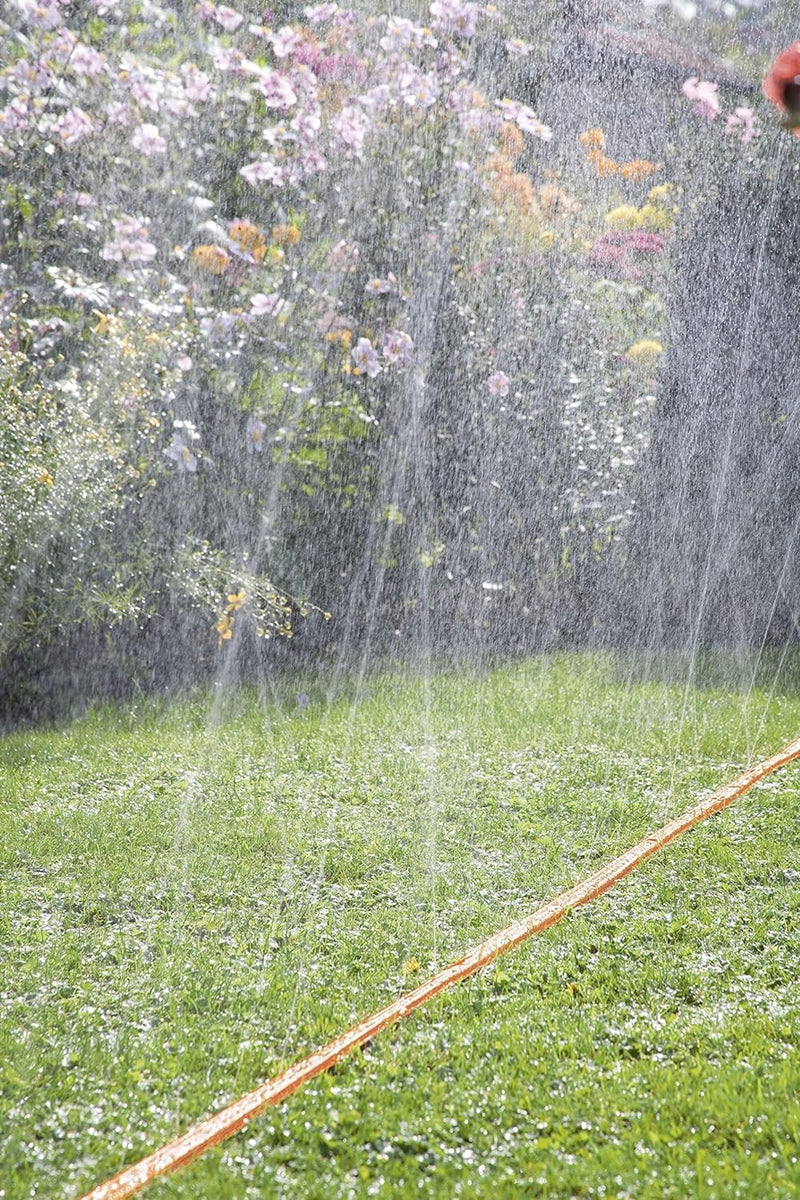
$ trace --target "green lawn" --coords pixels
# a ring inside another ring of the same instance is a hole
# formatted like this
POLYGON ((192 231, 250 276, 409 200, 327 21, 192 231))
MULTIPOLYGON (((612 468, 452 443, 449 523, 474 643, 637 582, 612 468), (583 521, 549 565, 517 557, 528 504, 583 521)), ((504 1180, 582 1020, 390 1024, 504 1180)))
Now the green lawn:
MULTIPOLYGON (((542 657, 481 674, 450 669, 425 682, 398 672, 375 676, 329 705, 322 681, 277 682, 265 694, 119 707, 54 730, 17 733, 0 741, 0 1198, 73 1197, 271 1075, 515 917, 526 914, 754 760, 781 747, 800 731, 800 689, 765 668, 753 688, 712 662, 696 687, 650 680, 609 656, 542 657)), ((800 1079, 799 767, 789 767, 662 853, 607 895, 436 1001, 187 1169, 150 1189, 151 1197, 541 1196, 546 1197, 793 1197, 800 1194, 798 1107, 800 1079)))

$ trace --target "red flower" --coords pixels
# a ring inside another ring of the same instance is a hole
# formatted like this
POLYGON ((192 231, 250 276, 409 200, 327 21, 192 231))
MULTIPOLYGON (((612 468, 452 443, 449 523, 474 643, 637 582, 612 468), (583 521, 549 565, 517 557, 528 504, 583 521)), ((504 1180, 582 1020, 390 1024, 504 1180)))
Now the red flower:
POLYGON ((796 137, 800 137, 800 41, 796 41, 777 56, 762 84, 763 94, 781 111, 785 113, 787 126, 794 129, 796 137))

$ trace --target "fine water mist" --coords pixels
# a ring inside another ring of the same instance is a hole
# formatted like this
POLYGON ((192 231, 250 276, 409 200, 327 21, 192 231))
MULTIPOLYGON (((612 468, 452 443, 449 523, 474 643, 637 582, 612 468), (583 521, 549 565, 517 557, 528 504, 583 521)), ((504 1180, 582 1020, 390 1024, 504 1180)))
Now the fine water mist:
MULTIPOLYGON (((0 20, 0 208, 0 723, 23 770, 36 729, 71 738, 64 762, 88 764, 91 738, 113 730, 108 762, 86 771, 86 796, 108 785, 115 813, 129 813, 130 858, 90 905, 58 873, 93 855, 101 878, 104 826, 89 801, 46 777, 25 821, 85 820, 87 833, 42 875, 45 936, 84 918, 120 925, 119 963, 135 942, 143 981, 134 999, 110 986, 102 1035, 139 1085, 149 1037, 174 1026, 176 1077, 191 1054, 192 1022, 211 1040, 237 1024, 222 1083, 209 1070, 207 1106, 331 1033, 326 1022, 355 1018, 575 880, 674 814, 679 802, 767 751, 796 690, 800 600, 798 486, 800 355, 795 287, 800 150, 790 93, 761 88, 777 55, 800 36, 793 2, 581 0, 493 5, 441 0, 379 11, 371 4, 186 5, 15 0, 0 20), (137 751, 140 777, 116 779, 143 727, 157 748, 137 751), (141 917, 131 896, 143 876, 153 910, 141 917), (348 940, 360 948, 343 967, 335 953, 348 940)), ((151 1105, 154 1122, 184 1121, 179 1101, 151 1105)), ((19 850, 19 873, 41 870, 19 850)), ((429 1049, 438 1064, 440 1016, 429 1049)))

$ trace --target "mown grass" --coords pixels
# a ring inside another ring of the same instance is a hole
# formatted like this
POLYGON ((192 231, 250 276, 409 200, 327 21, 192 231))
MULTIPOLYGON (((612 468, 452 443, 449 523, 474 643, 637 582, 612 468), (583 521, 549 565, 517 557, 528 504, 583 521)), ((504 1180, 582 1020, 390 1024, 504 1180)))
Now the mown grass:
MULTIPOLYGON (((3 879, 0 1052, 0 1197, 73 1197, 283 1067, 496 929, 571 884, 756 757, 774 751, 800 731, 800 694, 761 678, 754 687, 655 681, 609 657, 564 654, 481 673, 450 670, 426 680, 387 672, 328 705, 323 682, 279 683, 267 692, 107 710, 55 730, 19 733, 0 741, 0 872, 3 879)), ((797 1095, 800 1088, 798 770, 790 767, 654 859, 611 893, 439 1000, 179 1174, 152 1187, 153 1198, 440 1196, 791 1197, 799 1192, 797 1095)))

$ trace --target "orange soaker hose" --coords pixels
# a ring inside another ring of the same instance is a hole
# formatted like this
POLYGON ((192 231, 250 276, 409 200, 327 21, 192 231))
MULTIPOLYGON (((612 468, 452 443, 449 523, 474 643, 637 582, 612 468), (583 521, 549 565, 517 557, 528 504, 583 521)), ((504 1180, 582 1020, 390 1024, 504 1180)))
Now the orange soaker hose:
POLYGON ((232 1136, 263 1110, 284 1100, 304 1083, 335 1065, 353 1050, 457 982, 467 978, 519 944, 550 927, 571 910, 603 894, 643 862, 675 838, 722 809, 768 775, 800 757, 800 737, 773 756, 753 766, 699 804, 693 806, 574 887, 570 888, 526 918, 520 919, 472 948, 460 959, 327 1044, 230 1105, 86 1194, 82 1200, 121 1200, 132 1195, 153 1180, 192 1161, 210 1147, 232 1136))

